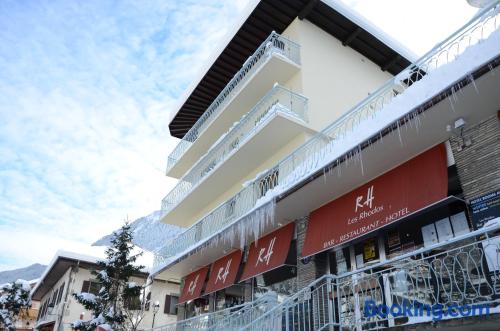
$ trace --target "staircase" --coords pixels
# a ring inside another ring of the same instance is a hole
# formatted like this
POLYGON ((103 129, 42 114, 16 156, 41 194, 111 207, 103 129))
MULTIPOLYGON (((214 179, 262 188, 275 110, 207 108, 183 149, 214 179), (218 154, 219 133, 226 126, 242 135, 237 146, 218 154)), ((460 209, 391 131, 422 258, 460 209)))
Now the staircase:
POLYGON ((251 302, 221 310, 216 312, 204 314, 184 320, 145 330, 143 331, 197 331, 238 330, 243 326, 247 325, 257 319, 268 311, 273 307, 277 305, 277 295, 273 292, 269 292, 264 294, 259 298, 251 302))

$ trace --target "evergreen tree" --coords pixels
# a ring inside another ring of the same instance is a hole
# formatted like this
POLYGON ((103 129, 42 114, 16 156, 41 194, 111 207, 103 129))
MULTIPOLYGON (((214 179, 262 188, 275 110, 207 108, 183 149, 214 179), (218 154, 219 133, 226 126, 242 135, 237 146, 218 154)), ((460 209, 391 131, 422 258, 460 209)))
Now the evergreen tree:
POLYGON ((15 330, 14 324, 19 314, 31 307, 31 300, 30 296, 31 286, 26 280, 17 280, 15 282, 3 285, 1 289, 0 304, 0 328, 9 331, 15 330))
POLYGON ((107 258, 103 261, 98 261, 98 271, 93 272, 101 286, 101 288, 97 295, 89 293, 73 293, 74 298, 87 309, 92 312, 93 319, 86 321, 76 321, 72 323, 74 329, 92 331, 99 325, 105 329, 118 331, 134 329, 134 326, 130 325, 130 320, 127 313, 131 302, 136 302, 140 295, 142 290, 141 286, 129 281, 131 276, 141 271, 145 267, 134 265, 137 259, 141 254, 132 255, 133 244, 132 243, 132 236, 129 224, 126 222, 122 228, 114 233, 111 242, 111 246, 107 248, 106 253, 107 258))

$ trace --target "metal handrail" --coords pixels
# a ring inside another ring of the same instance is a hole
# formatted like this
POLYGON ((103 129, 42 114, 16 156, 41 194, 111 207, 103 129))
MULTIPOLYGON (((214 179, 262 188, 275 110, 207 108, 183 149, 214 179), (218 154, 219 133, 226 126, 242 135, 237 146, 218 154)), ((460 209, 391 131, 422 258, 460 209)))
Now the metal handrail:
POLYGON ((227 308, 214 312, 203 314, 179 321, 170 323, 152 328, 146 329, 143 331, 176 331, 181 330, 185 331, 192 330, 202 330, 206 331, 213 330, 213 331, 220 330, 224 328, 229 328, 236 323, 242 323, 247 324, 256 319, 277 303, 277 299, 275 295, 271 295, 267 294, 253 301, 227 308))
POLYGON ((253 136, 257 130, 261 128, 266 119, 279 113, 288 115, 303 121, 307 121, 307 99, 299 94, 295 93, 288 89, 279 85, 275 85, 254 107, 229 129, 227 133, 221 136, 212 146, 186 173, 179 181, 173 189, 166 195, 162 201, 162 212, 166 214, 176 206, 185 197, 191 192, 221 164, 238 150, 238 148, 244 144, 246 140, 253 136))
POLYGON ((386 305, 395 299, 413 301, 420 296, 425 296, 428 304, 441 304, 446 307, 457 303, 457 297, 469 304, 486 304, 495 305, 499 303, 500 287, 491 285, 486 271, 496 280, 500 273, 500 235, 500 222, 441 243, 422 248, 391 259, 349 272, 338 275, 327 274, 317 279, 260 317, 248 324, 240 326, 239 330, 295 330, 297 325, 307 324, 308 328, 297 329, 319 330, 329 326, 349 327, 354 329, 357 325, 365 330, 376 329, 390 326, 389 318, 373 320, 359 315, 353 319, 351 312, 357 309, 360 315, 364 303, 358 298, 356 305, 352 306, 352 298, 360 297, 369 300, 379 301, 382 296, 386 305), (438 291, 443 293, 444 299, 435 295, 435 289, 422 278, 425 270, 430 271, 433 277, 439 278, 435 282, 438 291), (496 248, 496 258, 487 257, 485 251, 491 245, 496 248), (483 292, 471 291, 465 301, 465 296, 468 286, 474 288, 482 286, 483 292), (454 276, 448 269, 452 267, 460 266, 460 272, 454 276), (492 270, 485 270, 486 261, 493 265, 492 270), (411 289, 405 291, 401 290, 402 284, 411 289), (308 314, 314 310, 314 319, 308 314), (451 296, 450 291, 455 291, 455 297, 451 296), (447 280, 441 279, 447 276, 447 280))
POLYGON ((157 252, 154 265, 159 266, 166 260, 161 255, 169 250, 169 245, 183 245, 183 249, 176 249, 172 251, 181 252, 195 245, 208 237, 196 235, 195 229, 199 227, 210 227, 210 231, 204 232, 208 236, 217 233, 229 224, 234 224, 250 211, 263 200, 271 200, 272 196, 259 195, 255 194, 259 186, 265 185, 266 189, 261 192, 277 195, 276 190, 270 190, 277 187, 283 190, 297 183, 303 178, 320 168, 326 158, 335 152, 341 138, 354 130, 362 121, 371 119, 394 99, 398 95, 402 93, 426 74, 443 65, 453 60, 464 51, 466 45, 472 45, 485 39, 494 31, 498 29, 500 0, 498 0, 489 6, 483 9, 472 19, 460 29, 412 64, 342 116, 279 162, 273 169, 275 175, 272 180, 266 181, 270 173, 261 175, 234 196, 209 213, 184 233, 180 234, 178 238, 157 252), (233 201, 240 206, 238 213, 225 218, 223 211, 231 208, 233 201))
POLYGON ((231 98, 240 91, 245 81, 247 81, 261 64, 273 54, 281 56, 294 63, 300 66, 300 46, 292 41, 280 35, 273 31, 249 58, 245 62, 242 67, 229 82, 212 103, 185 135, 171 153, 168 158, 167 169, 167 173, 177 162, 192 144, 213 121, 226 105, 231 98))

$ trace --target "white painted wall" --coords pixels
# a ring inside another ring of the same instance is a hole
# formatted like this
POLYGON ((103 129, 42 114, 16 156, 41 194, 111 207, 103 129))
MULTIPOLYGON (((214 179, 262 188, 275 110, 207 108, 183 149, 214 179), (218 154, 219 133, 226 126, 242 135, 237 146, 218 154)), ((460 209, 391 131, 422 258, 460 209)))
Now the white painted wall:
POLYGON ((153 306, 155 302, 159 302, 159 308, 155 318, 155 326, 159 326, 168 324, 173 323, 177 321, 177 315, 164 314, 165 308, 165 300, 167 295, 174 295, 178 297, 180 294, 180 285, 175 283, 168 282, 163 280, 154 280, 152 284, 147 288, 146 292, 151 292, 151 301, 150 308, 141 324, 145 328, 149 328, 152 326, 153 316, 153 306))
MULTIPOLYGON (((81 292, 84 281, 95 280, 95 276, 91 274, 91 270, 85 269, 80 267, 77 271, 76 268, 69 268, 50 290, 42 298, 41 303, 43 304, 46 300, 50 300, 54 292, 60 287, 63 282, 66 284, 61 302, 54 307, 53 314, 47 314, 42 321, 56 321, 54 331, 71 331, 70 323, 79 319, 83 312, 83 320, 88 320, 92 318, 91 313, 83 308, 70 294, 81 292), (58 322, 61 316, 61 323, 58 322)), ((166 294, 179 294, 179 285, 157 281, 152 286, 152 302, 158 300, 160 303, 160 309, 156 316, 155 325, 162 325, 176 320, 176 316, 163 314, 164 303, 166 294)), ((147 328, 151 327, 153 315, 153 310, 151 309, 145 313, 144 318, 139 327, 139 329, 147 328)), ((131 280, 139 284, 145 284, 145 279, 136 277, 132 277, 131 280)))
MULTIPOLYGON (((284 32, 284 36, 300 44, 301 48, 301 70, 286 82, 278 82, 293 91, 303 94, 308 98, 308 108, 309 126, 318 131, 331 123, 391 78, 390 74, 381 70, 378 66, 351 48, 343 46, 341 42, 308 21, 295 19, 284 32)), ((215 187, 213 192, 215 196, 210 203, 193 215, 185 224, 193 224, 238 192, 245 181, 253 178, 258 173, 273 166, 303 143, 310 135, 300 134, 250 173, 242 173, 241 178, 228 190, 219 193, 215 187)), ((237 155, 240 159, 252 158, 252 155, 237 155)))
POLYGON ((294 82, 291 87, 301 87, 300 92, 309 98, 309 111, 310 125, 317 130, 321 130, 366 97, 392 77, 390 73, 382 71, 379 66, 351 48, 343 46, 341 42, 312 23, 306 20, 295 19, 283 34, 301 45, 301 68, 300 75, 301 83, 294 82))

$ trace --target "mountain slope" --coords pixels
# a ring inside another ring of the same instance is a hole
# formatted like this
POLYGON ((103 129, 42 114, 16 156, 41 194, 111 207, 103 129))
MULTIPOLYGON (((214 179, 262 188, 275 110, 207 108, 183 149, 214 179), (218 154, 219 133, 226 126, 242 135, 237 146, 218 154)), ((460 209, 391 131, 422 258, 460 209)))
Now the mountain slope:
POLYGON ((47 266, 40 264, 36 263, 27 267, 18 269, 8 270, 0 272, 0 284, 12 282, 18 279, 31 280, 39 278, 44 271, 47 266))
MULTIPOLYGON (((131 223, 130 223, 133 236, 133 243, 137 246, 148 251, 154 251, 162 247, 166 242, 170 241, 185 229, 183 228, 171 225, 160 222, 161 213, 160 211, 156 211, 148 215, 140 218, 131 223)), ((96 241, 92 246, 109 246, 113 234, 109 234, 96 241)))

